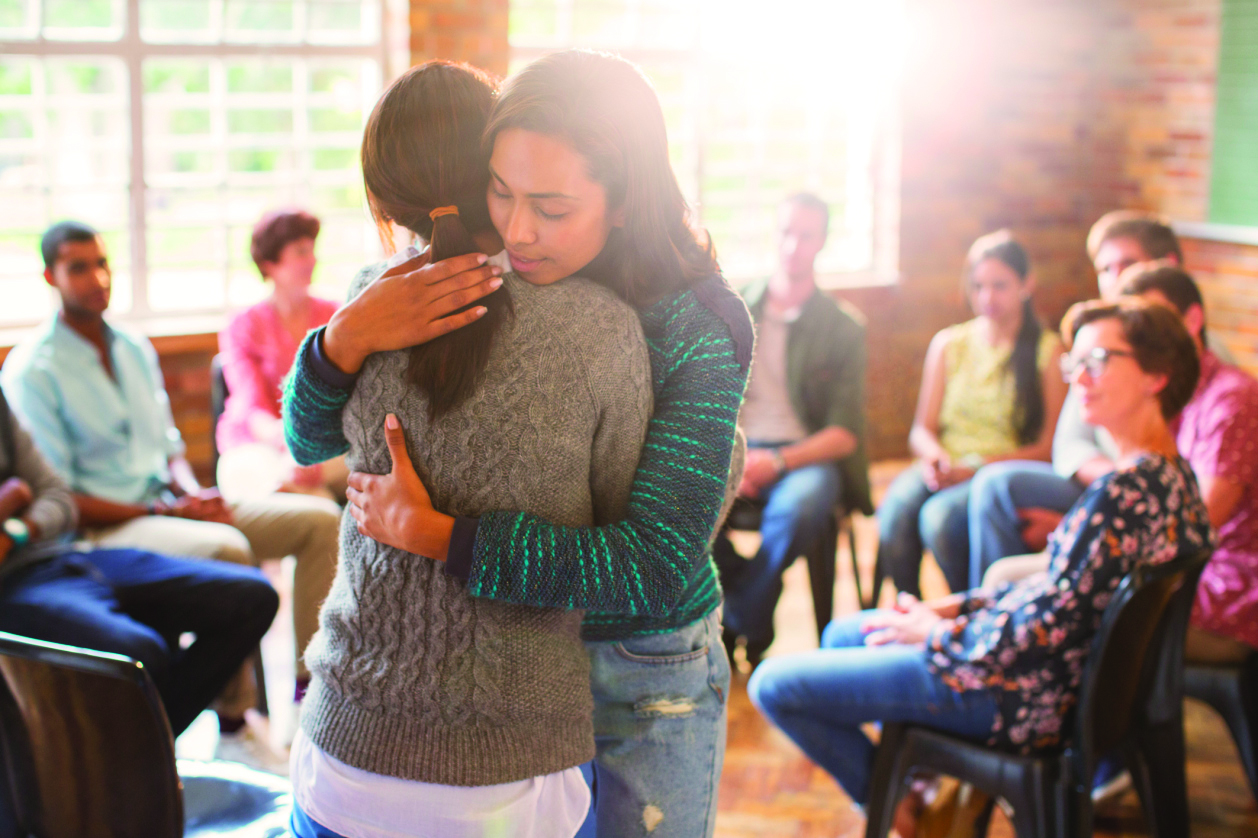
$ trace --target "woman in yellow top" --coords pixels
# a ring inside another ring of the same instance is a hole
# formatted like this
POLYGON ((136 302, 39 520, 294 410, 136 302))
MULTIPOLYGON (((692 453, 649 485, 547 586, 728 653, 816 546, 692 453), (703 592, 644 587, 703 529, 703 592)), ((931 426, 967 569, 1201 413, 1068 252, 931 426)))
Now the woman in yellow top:
POLYGON ((969 569, 968 498, 971 477, 986 463, 1009 459, 1050 460, 1052 436, 1066 390, 1057 366, 1062 347, 1053 332, 1044 330, 1033 314, 1031 299, 1034 286, 1025 250, 1006 229, 980 237, 971 248, 966 262, 965 289, 976 318, 937 332, 928 349, 916 413, 908 442, 918 461, 892 483, 878 513, 880 533, 879 560, 882 571, 890 574, 899 590, 919 597, 919 570, 924 546, 932 551, 953 592, 967 589, 969 569))

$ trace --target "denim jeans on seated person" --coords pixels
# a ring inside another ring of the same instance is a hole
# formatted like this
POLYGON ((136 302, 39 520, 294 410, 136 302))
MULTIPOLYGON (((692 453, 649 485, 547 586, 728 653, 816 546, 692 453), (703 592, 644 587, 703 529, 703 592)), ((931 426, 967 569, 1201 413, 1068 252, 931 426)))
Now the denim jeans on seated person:
POLYGON ((968 521, 968 505, 972 481, 967 481, 935 492, 926 486, 920 464, 915 463, 892 482, 877 512, 879 531, 878 559, 883 572, 891 576, 898 590, 920 597, 920 568, 924 549, 930 549, 942 571, 951 590, 955 592, 968 589, 970 551, 968 521))
POLYGON ((279 605, 278 595, 258 570, 222 562, 171 557, 135 549, 92 549, 66 553, 15 571, 0 582, 0 630, 46 641, 129 656, 143 663, 161 697, 173 733, 177 736, 209 705, 254 650, 272 622, 279 605), (186 632, 196 637, 185 649, 179 641, 186 632))
POLYGON ((969 536, 970 552, 969 587, 979 587, 988 568, 1001 558, 1026 553, 1030 549, 1023 539, 1021 521, 1018 515, 1019 509, 1044 508, 1065 514, 1082 494, 1085 488, 1072 479, 1058 476, 1049 463, 1034 461, 1007 461, 983 466, 971 482, 969 509, 969 536))
MULTIPOLYGON (((615 641, 586 643, 590 657, 597 755, 594 762, 595 797, 591 817, 596 819, 597 838, 650 835, 654 838, 701 838, 714 834, 718 784, 725 751, 730 668, 721 638, 720 609, 676 631, 615 641)), ((578 835, 591 835, 587 824, 578 835)))
POLYGON ((824 633, 820 650, 767 659, 752 675, 747 688, 753 703, 815 762, 832 775, 857 804, 867 805, 875 747, 859 726, 872 721, 913 723, 975 740, 984 740, 991 731, 999 709, 996 700, 988 691, 956 692, 928 670, 925 652, 919 647, 901 645, 865 646, 861 623, 875 611, 867 611, 832 621, 824 633))
MULTIPOLYGON (((829 462, 806 466, 790 471, 762 492, 761 545, 755 557, 734 575, 724 575, 722 581, 726 588, 725 625, 732 633, 747 637, 748 650, 764 651, 774 639, 773 615, 782 591, 782 573, 820 536, 836 508, 841 491, 841 477, 837 463, 829 462)), ((749 442, 749 449, 779 448, 777 443, 749 442)), ((725 533, 717 537, 725 540, 725 533)))

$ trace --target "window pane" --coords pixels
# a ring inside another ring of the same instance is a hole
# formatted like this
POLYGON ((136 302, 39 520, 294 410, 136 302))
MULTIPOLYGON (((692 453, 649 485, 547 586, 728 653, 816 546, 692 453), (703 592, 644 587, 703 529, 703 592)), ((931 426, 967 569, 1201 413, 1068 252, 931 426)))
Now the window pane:
MULTIPOLYGON (((129 271, 129 128, 124 64, 111 58, 48 58, 0 56, 0 196, 0 282, 15 293, 12 305, 0 306, 0 323, 26 322, 47 314, 47 294, 22 289, 22 280, 42 284, 38 240, 43 231, 55 221, 72 217, 92 225, 104 233, 116 273, 129 271)), ((129 305, 127 294, 119 294, 120 306, 129 305)))
POLYGON ((245 306, 270 292, 260 282, 248 252, 251 227, 265 211, 297 205, 319 216, 323 224, 317 252, 321 261, 315 275, 338 299, 358 268, 378 257, 380 248, 367 221, 357 153, 366 109, 373 103, 380 87, 378 63, 359 59, 235 58, 227 59, 156 59, 145 62, 146 116, 146 164, 150 185, 148 200, 150 305, 159 311, 214 305, 245 306), (210 288, 205 281, 212 274, 217 278, 210 288))
POLYGON ((0 0, 0 39, 20 40, 33 38, 38 34, 39 26, 37 0, 0 0))
POLYGON ((140 30, 142 39, 151 43, 192 42, 213 42, 221 39, 220 3, 210 0, 140 0, 140 30))
POLYGON ((119 39, 122 35, 125 21, 125 0, 44 0, 44 37, 55 40, 111 41, 119 39))
POLYGON ((372 43, 380 38, 381 23, 379 2, 355 0, 308 0, 306 12, 307 18, 306 40, 311 43, 336 44, 372 43))
POLYGON ((225 24, 225 40, 232 42, 293 42, 298 40, 298 33, 295 28, 295 2, 291 0, 225 0, 224 20, 225 24))

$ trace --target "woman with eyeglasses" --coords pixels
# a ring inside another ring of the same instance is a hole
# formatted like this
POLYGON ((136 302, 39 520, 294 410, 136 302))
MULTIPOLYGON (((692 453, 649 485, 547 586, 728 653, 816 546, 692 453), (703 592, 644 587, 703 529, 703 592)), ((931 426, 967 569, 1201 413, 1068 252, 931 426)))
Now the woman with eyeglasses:
POLYGON ((972 478, 984 464, 1005 460, 1049 460, 1053 434, 1066 391, 1055 368, 1061 348, 1055 334, 1042 328, 1031 307, 1034 284, 1026 251, 1006 229, 980 237, 968 252, 963 284, 975 318, 938 332, 929 345, 909 444, 918 462, 895 478, 879 508, 879 565, 892 577, 898 591, 920 597, 919 574, 924 549, 930 549, 953 592, 968 588, 970 558, 968 500, 972 478))
MULTIPOLYGON (((875 720, 921 724, 1005 749, 1027 753, 1059 745, 1070 721, 1088 650, 1108 602, 1121 581, 1137 564, 1165 562, 1211 544, 1210 521, 1190 465, 1178 455, 1169 423, 1191 398, 1201 370, 1196 349, 1180 318, 1166 308, 1136 300, 1080 304, 1067 315, 1061 334, 1072 348, 1062 367, 1079 390, 1085 421, 1108 430, 1121 454, 1114 471, 1091 484, 1050 537, 1048 572, 990 589, 979 588, 926 603, 902 596, 894 610, 867 611, 829 624, 819 651, 767 660, 747 685, 753 702, 863 806, 868 798, 874 747, 859 726, 875 720)), ((912 832, 913 819, 902 810, 896 826, 905 838, 912 832)), ((921 805, 908 797, 905 810, 921 805)))

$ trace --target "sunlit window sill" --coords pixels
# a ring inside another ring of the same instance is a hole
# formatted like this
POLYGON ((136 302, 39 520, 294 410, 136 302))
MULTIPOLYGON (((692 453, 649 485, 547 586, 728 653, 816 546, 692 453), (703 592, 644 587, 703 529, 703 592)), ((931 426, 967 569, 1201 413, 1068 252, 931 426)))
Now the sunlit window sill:
POLYGON ((1179 237, 1183 238, 1258 246, 1258 227, 1242 225, 1221 224, 1209 222, 1183 221, 1174 221, 1171 226, 1179 237))
MULTIPOLYGON (((222 313, 199 314, 150 316, 145 318, 131 317, 111 317, 111 321, 151 339, 159 354, 193 351, 217 351, 217 335, 226 322, 228 316, 222 313)), ((0 328, 0 363, 12 348, 40 328, 40 323, 18 327, 0 328)))

